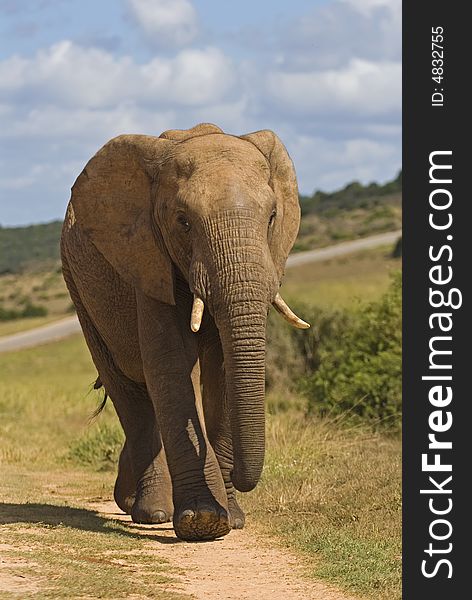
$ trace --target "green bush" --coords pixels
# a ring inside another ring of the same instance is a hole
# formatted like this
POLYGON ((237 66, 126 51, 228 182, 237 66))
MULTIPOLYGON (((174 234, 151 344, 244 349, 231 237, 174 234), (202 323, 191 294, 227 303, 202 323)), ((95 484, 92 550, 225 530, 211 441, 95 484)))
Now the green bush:
POLYGON ((112 424, 100 424, 95 426, 79 439, 72 443, 69 450, 68 458, 74 462, 83 466, 88 466, 98 470, 105 470, 114 469, 119 457, 119 454, 124 441, 124 434, 118 422, 112 424))
POLYGON ((0 321, 8 321, 23 318, 30 317, 47 316, 48 312, 46 307, 39 305, 32 304, 27 298, 24 307, 20 310, 10 309, 6 309, 0 306, 0 321))
MULTIPOLYGON (((343 415, 395 427, 399 424, 401 409, 401 277, 399 273, 393 279, 389 289, 379 301, 368 304, 360 303, 348 309, 330 310, 301 303, 292 303, 292 309, 313 325, 311 329, 302 331, 289 327, 278 315, 271 313, 268 321, 267 336, 266 387, 277 399, 277 411, 284 410, 291 401, 290 395, 302 391, 307 399, 308 413, 343 415)), ((274 411, 273 402, 269 408, 274 411)))
POLYGON ((351 182, 341 189, 330 193, 319 191, 314 192, 312 196, 300 196, 300 203, 302 216, 314 213, 333 216, 344 210, 350 210, 354 208, 359 208, 370 209, 385 201, 384 197, 395 194, 400 194, 402 190, 402 171, 391 181, 381 185, 374 182, 367 185, 363 185, 356 181, 351 182))
POLYGON ((267 390, 280 392, 289 391, 295 392, 299 390, 301 381, 313 374, 320 367, 320 352, 322 348, 326 351, 330 350, 343 333, 351 317, 349 312, 340 310, 329 310, 305 303, 290 303, 294 311, 313 326, 307 330, 301 330, 290 327, 276 312, 271 312, 268 320, 267 333, 266 382, 267 390))
POLYGON ((6 309, 0 306, 0 321, 8 321, 13 320, 19 318, 21 316, 19 312, 13 309, 6 309))
POLYGON ((21 312, 21 317, 32 317, 47 316, 48 312, 47 308, 43 306, 34 304, 28 301, 25 306, 21 312))
POLYGON ((308 399, 308 411, 334 415, 347 413, 374 422, 397 426, 401 412, 401 277, 398 273, 393 279, 389 289, 379 301, 359 306, 345 321, 345 327, 342 331, 338 329, 336 337, 329 335, 325 339, 320 334, 321 343, 318 355, 319 363, 312 374, 306 378, 303 387, 308 399))

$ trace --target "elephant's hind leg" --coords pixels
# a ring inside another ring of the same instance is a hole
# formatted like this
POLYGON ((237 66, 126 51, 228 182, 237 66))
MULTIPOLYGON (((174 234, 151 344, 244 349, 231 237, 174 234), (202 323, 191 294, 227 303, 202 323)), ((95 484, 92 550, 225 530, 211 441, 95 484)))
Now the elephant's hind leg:
POLYGON ((99 359, 97 365, 106 389, 112 400, 126 436, 126 442, 120 457, 118 475, 114 490, 116 503, 127 512, 135 496, 130 511, 133 521, 139 523, 161 523, 172 519, 173 510, 171 481, 153 407, 144 384, 133 382, 126 377, 117 369, 103 363, 98 366, 99 359))
POLYGON ((65 258, 63 256, 63 270, 66 283, 77 311, 81 326, 94 363, 98 371, 100 380, 113 403, 126 436, 126 442, 120 457, 118 475, 114 492, 116 502, 121 509, 131 514, 134 521, 148 523, 170 521, 173 513, 172 494, 172 487, 153 407, 144 383, 135 382, 124 375, 116 365, 110 352, 83 304, 65 258))
POLYGON ((153 406, 149 398, 145 385, 131 381, 115 367, 97 357, 96 364, 103 382, 116 410, 126 436, 126 442, 121 453, 114 493, 118 506, 131 514, 133 521, 140 523, 159 523, 171 520, 173 512, 172 493, 172 486, 153 406))
POLYGON ((133 470, 131 459, 129 455, 129 450, 127 442, 125 441, 119 457, 118 472, 114 488, 114 498, 116 503, 121 510, 127 514, 131 514, 132 509, 136 496, 136 482, 133 470))

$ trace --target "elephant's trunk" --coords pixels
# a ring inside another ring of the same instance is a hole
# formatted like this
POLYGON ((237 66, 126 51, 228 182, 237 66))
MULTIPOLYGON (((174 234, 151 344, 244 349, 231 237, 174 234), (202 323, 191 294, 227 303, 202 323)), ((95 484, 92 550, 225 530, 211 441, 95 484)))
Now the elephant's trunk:
POLYGON ((255 487, 260 477, 264 461, 265 441, 265 423, 264 404, 265 382, 265 342, 266 304, 260 303, 248 313, 248 300, 232 301, 228 317, 223 319, 218 315, 216 319, 223 347, 227 395, 230 413, 234 463, 232 478, 235 488, 241 491, 249 491, 255 487))
POLYGON ((260 477, 263 465, 265 446, 265 423, 264 404, 265 382, 265 335, 268 308, 276 293, 278 283, 267 243, 264 238, 266 225, 251 212, 239 210, 223 212, 219 220, 209 219, 203 221, 203 233, 208 241, 208 253, 203 276, 195 276, 192 291, 198 296, 202 293, 219 331, 223 352, 227 399, 230 416, 234 463, 232 479, 234 486, 241 491, 248 491, 254 488, 260 477))
MULTIPOLYGON (((251 211, 240 209, 221 211, 219 218, 202 218, 201 238, 207 242, 206 260, 195 258, 191 288, 195 295, 202 299, 215 320, 222 344, 226 385, 226 395, 230 416, 234 464, 232 478, 235 488, 242 492, 252 490, 259 480, 264 462, 265 438, 264 398, 265 386, 265 333, 268 308, 278 289, 278 281, 266 239, 267 223, 251 211)), ((194 301, 195 314, 200 314, 194 301)))

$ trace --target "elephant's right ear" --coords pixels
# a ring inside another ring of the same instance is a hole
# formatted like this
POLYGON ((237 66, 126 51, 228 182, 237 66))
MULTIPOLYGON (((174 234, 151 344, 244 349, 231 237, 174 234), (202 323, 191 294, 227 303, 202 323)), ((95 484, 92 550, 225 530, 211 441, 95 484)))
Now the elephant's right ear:
POLYGON ((173 142, 155 137, 142 135, 123 135, 109 141, 88 163, 73 185, 70 205, 73 218, 85 234, 106 259, 127 282, 144 291, 147 295, 169 304, 175 304, 172 263, 166 251, 157 241, 153 232, 151 194, 153 176, 173 142))

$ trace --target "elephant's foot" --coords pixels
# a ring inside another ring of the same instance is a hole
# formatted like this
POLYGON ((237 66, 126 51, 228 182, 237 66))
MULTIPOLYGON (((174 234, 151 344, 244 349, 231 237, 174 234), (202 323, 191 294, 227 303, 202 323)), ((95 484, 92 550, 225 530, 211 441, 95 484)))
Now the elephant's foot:
POLYGON ((154 487, 149 487, 141 488, 139 485, 136 498, 131 510, 131 515, 133 522, 143 524, 153 524, 164 523, 172 520, 173 510, 173 506, 171 496, 163 491, 162 486, 154 487))
POLYGON ((229 519, 232 529, 242 529, 245 524, 245 514, 239 505, 235 497, 228 498, 229 519))
POLYGON ((135 501, 135 492, 136 484, 133 475, 131 463, 129 456, 127 443, 125 443, 121 451, 119 459, 118 472, 114 488, 114 498, 116 503, 121 510, 127 514, 131 514, 132 507, 135 501))
POLYGON ((175 532, 178 538, 188 541, 196 541, 213 540, 229 533, 231 529, 228 511, 215 501, 197 499, 181 503, 179 510, 174 515, 173 523, 175 532))
POLYGON ((116 493, 116 490, 114 493, 114 498, 115 502, 119 508, 121 510, 125 513, 130 515, 135 501, 135 496, 122 496, 116 493))
POLYGON ((123 482, 122 478, 118 475, 114 488, 114 499, 116 503, 121 510, 127 514, 131 514, 132 507, 135 502, 135 496, 134 489, 130 492, 129 486, 123 482))

